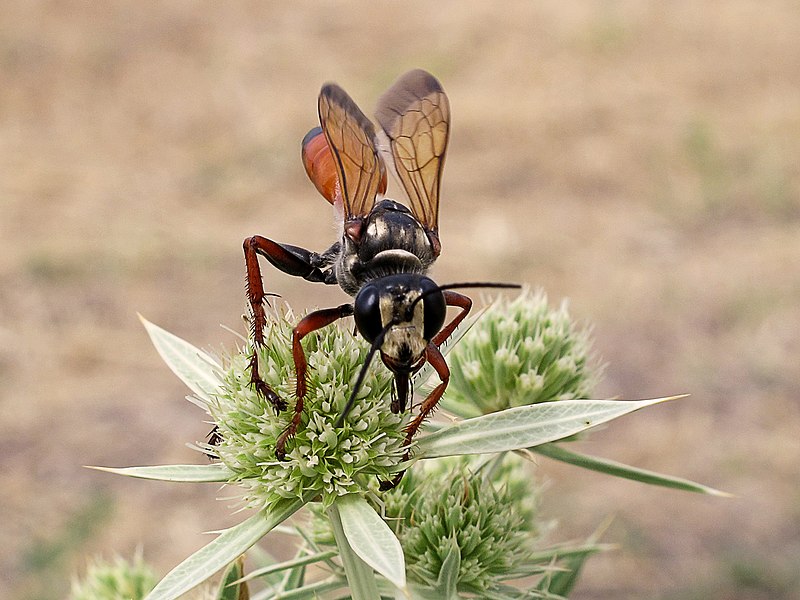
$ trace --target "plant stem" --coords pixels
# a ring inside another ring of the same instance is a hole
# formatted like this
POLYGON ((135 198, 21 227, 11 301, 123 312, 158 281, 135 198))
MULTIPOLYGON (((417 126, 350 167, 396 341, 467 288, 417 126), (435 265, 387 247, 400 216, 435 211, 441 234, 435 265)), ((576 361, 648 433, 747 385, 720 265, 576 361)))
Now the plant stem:
POLYGON ((380 596, 375 578, 374 571, 359 557, 353 551, 348 542, 343 529, 337 505, 333 503, 326 512, 331 521, 335 538, 352 596, 352 600, 379 600, 380 596))

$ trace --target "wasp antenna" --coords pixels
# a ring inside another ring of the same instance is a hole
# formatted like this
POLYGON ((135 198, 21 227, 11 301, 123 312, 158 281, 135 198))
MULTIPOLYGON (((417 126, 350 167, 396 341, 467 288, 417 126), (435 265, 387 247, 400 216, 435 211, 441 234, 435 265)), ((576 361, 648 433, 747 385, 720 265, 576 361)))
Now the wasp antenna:
POLYGON ((445 284, 437 287, 439 290, 443 290, 459 288, 490 288, 513 289, 521 289, 521 284, 509 283, 485 282, 462 282, 460 283, 455 283, 445 284))
POLYGON ((450 289, 469 288, 487 288, 510 289, 520 289, 523 287, 519 284, 507 283, 481 282, 460 282, 441 285, 427 290, 422 293, 413 300, 409 306, 408 310, 408 314, 412 314, 416 304, 428 296, 435 293, 450 289))
POLYGON ((387 324, 375 338, 366 357, 364 364, 359 374, 350 396, 341 414, 335 423, 335 427, 340 428, 343 424, 346 417, 354 404, 356 397, 361 387, 366 376, 366 373, 378 349, 382 346, 384 337, 391 327, 395 326, 397 321, 393 320, 387 324))

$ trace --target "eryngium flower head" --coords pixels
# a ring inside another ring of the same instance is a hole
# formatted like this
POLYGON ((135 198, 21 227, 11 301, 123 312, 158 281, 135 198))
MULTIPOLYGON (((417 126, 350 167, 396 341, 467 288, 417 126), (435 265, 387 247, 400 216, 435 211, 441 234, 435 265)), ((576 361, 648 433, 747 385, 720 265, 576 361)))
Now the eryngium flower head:
POLYGON ((530 485, 530 476, 525 491, 519 489, 519 468, 501 468, 489 478, 484 470, 472 473, 467 459, 436 461, 432 468, 410 470, 395 490, 383 496, 387 520, 401 542, 406 559, 409 579, 429 588, 436 588, 440 581, 445 563, 457 556, 458 570, 456 578, 458 591, 483 596, 503 581, 520 576, 530 556, 537 533, 533 518, 535 507, 535 492, 530 485))
POLYGON ((96 560, 89 564, 86 574, 83 579, 73 581, 69 600, 141 600, 154 588, 158 580, 153 570, 143 561, 141 553, 137 553, 131 562, 118 557, 111 561, 96 560))
POLYGON ((259 371, 264 381, 288 404, 288 408, 276 415, 274 408, 251 387, 248 361, 252 347, 230 358, 226 371, 222 374, 223 386, 208 408, 216 424, 219 443, 206 449, 215 455, 235 474, 230 481, 246 488, 245 501, 249 507, 265 508, 281 498, 321 499, 326 506, 338 496, 364 489, 371 478, 391 479, 404 453, 403 424, 407 417, 390 412, 392 375, 379 360, 373 361, 355 402, 341 427, 335 426, 348 400, 370 347, 342 326, 332 325, 305 337, 303 343, 308 364, 308 385, 301 422, 294 437, 287 440, 285 461, 275 458, 275 440, 287 428, 294 411, 296 375, 292 352, 292 329, 296 319, 289 313, 280 318, 268 319, 264 344, 258 349, 259 371))
POLYGON ((513 301, 500 299, 490 306, 447 356, 452 376, 446 395, 446 407, 463 416, 472 416, 478 413, 488 413, 512 407, 550 401, 584 398, 589 396, 598 376, 599 368, 594 366, 588 330, 577 327, 571 320, 565 302, 556 310, 551 309, 543 292, 526 289, 513 301))

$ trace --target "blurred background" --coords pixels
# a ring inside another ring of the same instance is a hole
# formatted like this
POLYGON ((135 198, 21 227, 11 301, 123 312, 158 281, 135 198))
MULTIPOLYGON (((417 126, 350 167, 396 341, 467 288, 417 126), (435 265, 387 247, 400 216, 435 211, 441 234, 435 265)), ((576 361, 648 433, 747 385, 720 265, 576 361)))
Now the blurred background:
MULTIPOLYGON (((635 414, 592 434, 580 450, 699 481, 735 494, 729 499, 702 497, 601 476, 541 459, 538 476, 547 482, 541 512, 560 523, 552 540, 585 539, 608 515, 615 518, 603 538, 619 549, 591 559, 574 598, 752 599, 800 597, 800 407, 800 94, 800 5, 796 2, 458 2, 375 3, 4 1, 0 16, 0 404, 0 597, 61 599, 91 554, 131 556, 138 544, 162 574, 209 539, 201 532, 237 523, 229 493, 210 486, 134 481, 85 469, 81 466, 204 462, 184 444, 204 438, 210 426, 153 350, 136 312, 204 348, 232 347, 236 339, 219 324, 239 330, 245 308, 242 239, 256 233, 321 251, 335 239, 329 208, 305 177, 299 157, 300 139, 316 122, 316 96, 322 83, 335 79, 370 114, 378 95, 408 68, 424 67, 439 77, 451 100, 453 124, 440 219, 444 251, 432 274, 439 280, 510 280, 544 287, 554 304, 568 297, 573 317, 594 327, 595 348, 609 367, 596 396, 634 398, 689 392, 692 397, 635 414)), ((266 285, 300 310, 344 302, 339 288, 311 285, 265 268, 266 285)))

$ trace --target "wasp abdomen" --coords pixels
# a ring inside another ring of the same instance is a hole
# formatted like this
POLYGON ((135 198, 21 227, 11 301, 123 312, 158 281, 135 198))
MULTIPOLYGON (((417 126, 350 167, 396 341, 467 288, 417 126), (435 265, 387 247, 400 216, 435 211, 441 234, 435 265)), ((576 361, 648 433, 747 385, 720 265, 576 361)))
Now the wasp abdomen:
MULTIPOLYGON (((309 178, 323 197, 327 199, 333 205, 337 198, 341 201, 341 185, 338 179, 335 160, 321 127, 315 127, 306 134, 301 143, 301 155, 306 172, 309 178)), ((381 179, 378 185, 378 194, 385 193, 387 185, 387 177, 385 171, 381 173, 381 179)))

